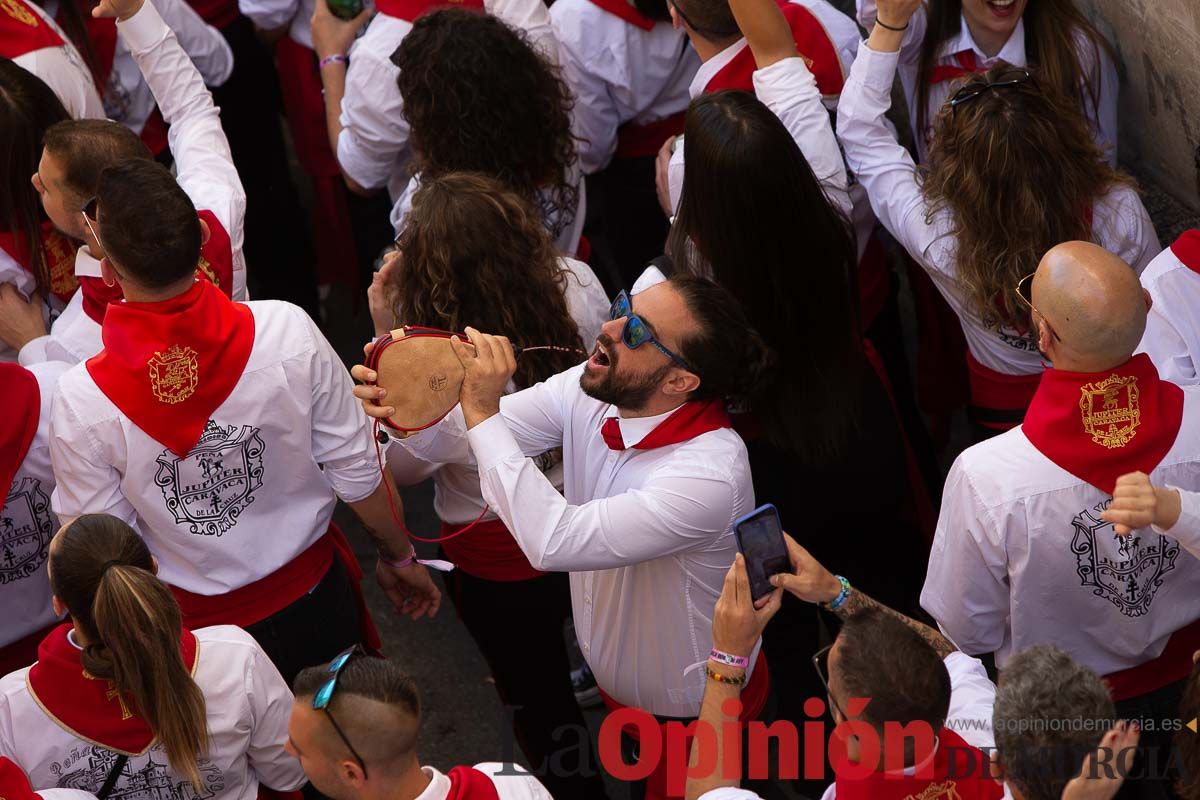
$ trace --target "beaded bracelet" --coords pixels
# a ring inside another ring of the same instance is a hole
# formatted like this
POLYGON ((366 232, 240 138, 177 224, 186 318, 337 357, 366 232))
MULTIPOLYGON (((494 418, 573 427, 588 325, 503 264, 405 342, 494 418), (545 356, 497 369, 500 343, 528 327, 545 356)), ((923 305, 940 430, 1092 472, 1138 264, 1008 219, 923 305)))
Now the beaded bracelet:
POLYGON ((325 57, 319 60, 319 70, 323 69, 330 64, 335 63, 339 63, 345 65, 349 65, 349 57, 345 54, 333 54, 325 57))
POLYGON ((710 650, 709 660, 724 665, 745 669, 749 666, 749 657, 731 655, 714 647, 710 650))
POLYGON ((728 676, 714 671, 705 665, 704 669, 708 678, 716 682, 732 685, 740 687, 745 685, 747 681, 747 677, 745 674, 735 677, 728 676))
POLYGON ((841 589, 838 595, 828 604, 828 608, 833 611, 837 611, 846 601, 849 596, 852 589, 851 585, 847 579, 839 575, 835 577, 841 585, 841 589))

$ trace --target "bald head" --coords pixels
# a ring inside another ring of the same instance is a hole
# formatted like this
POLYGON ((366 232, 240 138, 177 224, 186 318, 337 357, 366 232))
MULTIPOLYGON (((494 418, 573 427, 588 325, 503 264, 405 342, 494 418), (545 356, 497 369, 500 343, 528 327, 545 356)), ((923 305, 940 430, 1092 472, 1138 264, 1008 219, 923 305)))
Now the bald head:
POLYGON ((1121 258, 1094 244, 1076 241, 1059 245, 1046 252, 1031 283, 1033 303, 1057 336, 1046 351, 1057 368, 1073 371, 1092 372, 1112 368, 1128 360, 1139 345, 1145 328, 1148 304, 1137 275, 1121 258))

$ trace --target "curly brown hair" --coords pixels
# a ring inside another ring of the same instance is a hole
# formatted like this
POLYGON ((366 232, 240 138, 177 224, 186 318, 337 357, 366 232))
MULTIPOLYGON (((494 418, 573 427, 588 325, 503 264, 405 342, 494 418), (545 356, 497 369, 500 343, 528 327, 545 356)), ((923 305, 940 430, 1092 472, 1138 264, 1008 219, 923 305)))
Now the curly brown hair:
MULTIPOLYGON (((944 209, 950 212, 957 244, 956 275, 965 288, 971 306, 984 322, 999 322, 1023 331, 1031 328, 1028 309, 1014 296, 1019 279, 1034 271, 1045 252, 1068 240, 1093 241, 1092 216, 1095 202, 1118 184, 1134 185, 1132 179, 1109 166, 1093 139, 1086 120, 1075 101, 1032 73, 1029 81, 1001 89, 988 90, 953 109, 948 102, 937 117, 928 157, 920 172, 929 222, 944 209)), ((1014 69, 1002 64, 965 82, 964 88, 989 82, 1014 69)))
MULTIPOLYGON (((405 324, 461 331, 467 324, 485 331, 498 333, 521 345, 554 345, 584 349, 579 330, 569 312, 564 293, 569 270, 561 264, 536 208, 492 177, 479 173, 450 173, 423 179, 398 242, 400 253, 398 268, 389 289, 397 318, 405 324)), ((578 354, 545 350, 534 357, 518 359, 514 381, 525 388, 579 363, 578 354)))
POLYGON ((415 170, 424 179, 456 171, 478 172, 497 178, 508 187, 542 207, 545 223, 555 237, 570 225, 576 213, 578 190, 575 177, 576 143, 571 127, 572 95, 558 71, 529 42, 524 33, 491 16, 464 9, 435 10, 419 18, 390 58, 401 71, 397 82, 403 99, 403 114, 411 128, 415 170))

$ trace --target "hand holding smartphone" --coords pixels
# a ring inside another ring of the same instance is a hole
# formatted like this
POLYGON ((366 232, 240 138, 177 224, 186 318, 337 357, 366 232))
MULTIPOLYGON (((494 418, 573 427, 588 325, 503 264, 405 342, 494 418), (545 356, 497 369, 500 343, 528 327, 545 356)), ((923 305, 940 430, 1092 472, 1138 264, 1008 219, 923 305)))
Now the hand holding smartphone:
POLYGON ((769 578, 776 574, 789 572, 791 565, 778 511, 772 504, 766 504, 734 522, 734 528, 739 548, 745 560, 752 598, 756 602, 774 590, 769 578))

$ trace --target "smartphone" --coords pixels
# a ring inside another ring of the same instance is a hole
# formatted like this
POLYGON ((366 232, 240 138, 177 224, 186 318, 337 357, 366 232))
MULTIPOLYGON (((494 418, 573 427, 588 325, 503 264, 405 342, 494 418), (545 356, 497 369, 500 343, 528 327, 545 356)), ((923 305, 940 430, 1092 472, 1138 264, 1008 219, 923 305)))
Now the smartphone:
POLYGON ((745 560, 753 600, 757 600, 774 590, 769 581, 770 576, 790 571, 790 562, 779 515, 775 505, 766 504, 734 522, 734 528, 739 548, 745 560))
POLYGON ((363 0, 326 0, 328 6, 331 12, 336 16, 344 20, 351 20, 358 16, 363 10, 363 0))

